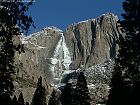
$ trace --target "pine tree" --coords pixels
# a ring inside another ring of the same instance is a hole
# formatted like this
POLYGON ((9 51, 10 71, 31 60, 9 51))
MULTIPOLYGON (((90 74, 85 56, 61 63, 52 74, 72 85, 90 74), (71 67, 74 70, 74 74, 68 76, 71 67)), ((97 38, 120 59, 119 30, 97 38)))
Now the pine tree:
POLYGON ((14 98, 12 100, 12 105, 18 105, 18 101, 16 96, 14 96, 14 98))
POLYGON ((45 88, 42 84, 42 78, 40 75, 40 78, 38 80, 37 87, 33 96, 32 102, 31 105, 46 105, 46 92, 45 88))
POLYGON ((53 91, 49 100, 49 101, 48 105, 60 105, 60 102, 56 95, 56 91, 54 89, 53 91))
POLYGON ((115 69, 113 72, 113 73, 110 86, 111 88, 109 92, 108 100, 107 101, 107 105, 125 105, 123 104, 125 99, 124 98, 124 92, 125 88, 124 83, 124 79, 122 75, 122 71, 119 70, 121 69, 117 69, 117 64, 114 69, 115 69))
POLYGON ((72 105, 90 105, 90 100, 89 93, 86 80, 83 72, 80 72, 80 74, 78 76, 76 87, 74 90, 74 94, 72 102, 72 105))
POLYGON ((138 104, 139 100, 138 101, 136 97, 135 98, 134 100, 133 96, 137 96, 138 97, 135 93, 139 92, 139 89, 136 87, 140 87, 139 85, 140 79, 140 57, 140 0, 125 0, 123 3, 123 8, 125 12, 125 13, 121 15, 123 16, 124 20, 120 21, 121 26, 124 33, 126 34, 125 37, 120 36, 119 40, 118 41, 119 49, 119 53, 116 59, 115 63, 114 72, 116 72, 118 71, 122 73, 118 74, 113 74, 112 80, 111 83, 112 83, 109 97, 108 101, 108 105, 116 105, 113 101, 115 100, 119 102, 120 102, 123 100, 116 95, 118 95, 117 93, 118 91, 123 99, 124 103, 119 103, 122 104, 127 105, 131 105, 135 103, 136 101, 138 104), (122 86, 118 85, 114 85, 118 82, 115 83, 113 80, 113 77, 114 79, 116 75, 121 75, 119 76, 118 77, 118 81, 119 83, 119 78, 121 78, 121 80, 119 84, 122 84, 122 86), (113 88, 117 90, 115 90, 113 92, 113 88), (123 85, 123 89, 122 87, 123 85), (125 91, 124 89, 125 87, 125 91))
POLYGON ((126 33, 125 40, 125 44, 122 50, 126 50, 124 54, 125 55, 124 58, 128 58, 123 60, 125 60, 125 64, 122 64, 123 70, 124 71, 125 71, 124 75, 125 79, 125 83, 127 88, 125 95, 126 95, 126 99, 125 103, 129 104, 128 105, 136 103, 140 103, 138 98, 140 93, 138 87, 140 87, 140 40, 139 42, 140 38, 140 0, 125 0, 127 1, 123 2, 123 8, 125 12, 123 15, 122 13, 122 15, 124 19, 125 20, 121 21, 121 24, 123 28, 125 33, 126 33))
POLYGON ((29 105, 29 101, 28 103, 27 101, 25 105, 29 105))
POLYGON ((21 92, 18 99, 18 105, 25 105, 25 104, 22 92, 21 92))
POLYGON ((71 105, 72 103, 72 84, 70 83, 66 83, 66 84, 63 90, 62 89, 61 98, 61 104, 64 105, 71 105))
MULTIPOLYGON (((140 39, 140 20, 139 22, 140 18, 140 0, 125 0, 127 1, 123 2, 123 7, 126 13, 122 15, 124 19, 125 20, 121 21, 121 24, 124 29, 124 31, 126 34, 124 41, 126 43, 123 45, 123 49, 122 47, 121 51, 123 50, 127 50, 122 52, 124 52, 123 55, 120 54, 122 59, 122 56, 125 61, 126 59, 125 63, 124 61, 125 64, 120 65, 125 68, 125 78, 127 78, 130 82, 130 83, 134 84, 133 83, 140 80, 140 73, 139 68, 140 64, 139 59, 140 61, 140 45, 139 47, 140 43, 139 41, 140 39)), ((123 42, 118 43, 121 45, 122 43, 123 42)))
POLYGON ((5 94, 1 96, 3 97, 1 98, 0 99, 0 105, 11 105, 12 101, 12 100, 9 94, 5 94))
POLYGON ((33 2, 26 3, 20 2, 16 2, 16 0, 11 0, 12 2, 8 2, 11 1, 9 0, 8 1, 7 3, 6 0, 4 2, 0 2, 0 104, 2 104, 10 102, 10 100, 9 101, 6 99, 10 99, 8 97, 10 97, 14 91, 14 89, 12 75, 14 75, 15 71, 14 66, 14 57, 15 51, 17 51, 21 52, 21 48, 22 49, 20 44, 16 46, 14 44, 12 38, 13 40, 13 37, 20 34, 20 32, 24 32, 24 33, 28 32, 29 27, 31 26, 33 22, 31 17, 28 17, 25 13, 28 9, 28 8, 32 3, 33 2))

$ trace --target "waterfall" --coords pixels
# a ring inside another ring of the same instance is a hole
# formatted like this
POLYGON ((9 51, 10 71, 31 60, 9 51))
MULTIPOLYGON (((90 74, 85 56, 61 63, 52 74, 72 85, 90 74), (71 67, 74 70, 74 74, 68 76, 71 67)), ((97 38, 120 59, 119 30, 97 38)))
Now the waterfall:
POLYGON ((61 36, 54 51, 53 57, 51 59, 51 64, 50 69, 52 73, 53 77, 53 84, 56 85, 60 84, 64 71, 69 71, 69 67, 72 61, 71 60, 70 52, 69 51, 65 41, 65 37, 64 37, 63 33, 60 33, 61 36))
POLYGON ((72 62, 71 60, 70 53, 67 46, 65 42, 65 39, 63 35, 62 36, 62 41, 63 39, 62 43, 63 53, 64 53, 63 64, 66 70, 69 70, 69 67, 72 62))

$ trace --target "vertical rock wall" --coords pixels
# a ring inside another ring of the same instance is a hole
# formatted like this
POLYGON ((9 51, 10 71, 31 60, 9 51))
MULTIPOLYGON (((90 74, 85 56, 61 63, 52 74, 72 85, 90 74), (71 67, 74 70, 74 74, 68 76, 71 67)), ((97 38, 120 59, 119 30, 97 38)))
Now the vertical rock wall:
POLYGON ((118 18, 114 15, 110 13, 109 13, 101 16, 96 19, 92 19, 78 23, 70 25, 67 29, 64 35, 72 57, 73 62, 72 66, 73 64, 74 69, 77 69, 81 64, 87 67, 93 66, 93 65, 97 64, 102 63, 110 59, 114 59, 116 55, 117 51, 116 41, 119 36, 121 33, 117 26, 117 24, 118 18))
POLYGON ((16 54, 15 58, 16 74, 15 80, 16 92, 18 93, 23 90, 23 95, 25 96, 27 101, 31 101, 33 93, 36 87, 36 83, 39 76, 43 76, 43 83, 48 91, 50 87, 50 85, 48 84, 55 85, 59 85, 59 84, 63 78, 63 76, 65 76, 70 73, 71 73, 80 67, 87 68, 96 64, 101 64, 110 59, 114 59, 116 55, 118 47, 117 48, 116 41, 121 33, 117 26, 117 17, 110 13, 98 17, 97 19, 91 19, 74 24, 70 25, 67 29, 66 32, 63 32, 59 29, 55 27, 49 27, 45 28, 42 30, 29 36, 23 36, 20 40, 23 45, 24 43, 24 47, 25 53, 20 54, 16 54))

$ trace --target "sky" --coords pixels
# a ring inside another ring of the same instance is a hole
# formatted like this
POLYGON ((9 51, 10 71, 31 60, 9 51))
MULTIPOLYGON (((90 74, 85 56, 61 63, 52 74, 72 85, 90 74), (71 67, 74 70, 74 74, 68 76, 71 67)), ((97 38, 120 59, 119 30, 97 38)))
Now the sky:
POLYGON ((33 19, 36 27, 34 30, 32 27, 30 33, 36 32, 40 30, 45 27, 54 26, 59 28, 64 31, 65 31, 68 26, 68 25, 82 21, 89 19, 98 18, 96 17, 103 15, 101 14, 109 13, 107 12, 113 13, 119 17, 121 20, 121 14, 124 13, 122 6, 122 2, 125 0, 35 0, 35 1, 32 6, 30 6, 28 13, 33 19))

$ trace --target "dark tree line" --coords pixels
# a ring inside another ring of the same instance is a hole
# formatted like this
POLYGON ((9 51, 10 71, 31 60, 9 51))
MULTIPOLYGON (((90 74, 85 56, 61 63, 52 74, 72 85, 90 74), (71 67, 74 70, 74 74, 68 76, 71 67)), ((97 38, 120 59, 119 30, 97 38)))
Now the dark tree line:
POLYGON ((76 85, 74 85, 71 83, 66 83, 66 85, 65 85, 63 90, 62 88, 62 92, 59 98, 57 95, 56 90, 53 90, 53 91, 49 100, 49 101, 48 105, 90 105, 90 100, 89 93, 86 80, 83 72, 80 72, 80 75, 79 73, 76 85))
POLYGON ((125 37, 120 36, 119 40, 118 41, 119 49, 119 53, 115 61, 115 64, 112 78, 110 88, 111 86, 109 98, 107 102, 107 105, 140 105, 140 99, 139 101, 140 93, 140 0, 125 0, 122 5, 125 12, 126 13, 122 14, 124 20, 120 21, 121 27, 122 27, 122 31, 125 33, 125 37))
POLYGON ((86 80, 83 72, 79 72, 81 73, 78 75, 78 77, 77 81, 76 86, 72 86, 72 84, 70 83, 66 83, 66 84, 62 92, 61 97, 61 101, 62 105, 90 105, 90 98, 88 89, 86 80))
POLYGON ((74 90, 73 94, 74 94, 72 102, 72 105, 90 105, 90 100, 89 93, 87 85, 86 79, 83 72, 80 72, 80 74, 78 76, 76 87, 74 90))
POLYGON ((41 76, 38 80, 37 87, 33 96, 33 97, 31 105, 46 105, 46 92, 45 88, 42 84, 42 78, 41 76))
POLYGON ((70 83, 66 83, 66 84, 63 90, 62 89, 61 98, 60 97, 62 105, 71 105, 73 96, 72 93, 73 95, 73 91, 72 84, 70 83))
MULTIPOLYGON (((12 75, 13 76, 15 72, 14 63, 14 56, 16 51, 22 52, 22 45, 14 45, 13 41, 13 37, 21 34, 21 32, 26 33, 28 32, 30 26, 34 24, 33 23, 32 18, 26 15, 26 12, 31 4, 32 4, 32 1, 27 3, 20 2, 16 2, 16 0, 8 0, 10 2, 6 2, 6 0, 0 2, 0 104, 3 105, 11 105, 10 101, 11 99, 11 97, 9 97, 13 94, 14 90, 13 81, 12 75)), ((17 0, 19 1, 21 0, 17 0)))
POLYGON ((61 105, 61 103, 59 97, 57 95, 56 90, 53 90, 53 91, 49 100, 49 101, 48 105, 61 105))

